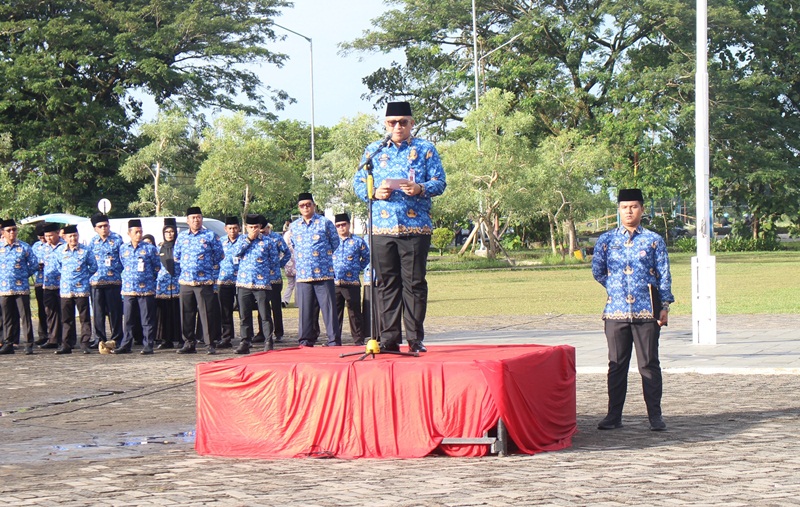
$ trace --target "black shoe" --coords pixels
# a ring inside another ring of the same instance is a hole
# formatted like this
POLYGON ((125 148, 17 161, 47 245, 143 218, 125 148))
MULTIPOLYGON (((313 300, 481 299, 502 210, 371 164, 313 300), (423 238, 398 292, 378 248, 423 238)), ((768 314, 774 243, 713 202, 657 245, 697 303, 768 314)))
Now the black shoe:
POLYGON ((666 424, 661 416, 650 417, 649 420, 650 430, 655 431, 666 431, 667 429, 666 424))
POLYGON ((32 355, 33 353, 33 346, 32 344, 28 344, 25 348, 25 355, 32 355))
POLYGON ((206 352, 207 355, 216 355, 217 353, 215 345, 213 343, 209 345, 206 352))
POLYGON ((394 343, 381 343, 380 348, 381 352, 399 352, 400 348, 398 344, 394 343))
POLYGON ((409 350, 412 352, 427 352, 427 349, 421 341, 413 341, 409 343, 409 350))
POLYGON ((69 347, 60 347, 62 348, 58 348, 55 352, 55 354, 60 355, 66 354, 70 354, 72 353, 72 349, 69 347))
POLYGON ((266 341, 264 335, 262 334, 258 334, 260 335, 256 335, 251 341, 251 343, 263 343, 266 341))
POLYGON ((225 340, 217 344, 216 348, 221 349, 228 349, 233 348, 232 344, 230 340, 225 340))
POLYGON ((362 340, 358 340, 360 341, 354 341, 354 345, 357 346, 364 346, 365 344, 366 343, 362 340))
POLYGON ((0 355, 13 354, 14 354, 14 344, 12 343, 7 343, 0 347, 0 355))
POLYGON ((300 346, 305 347, 314 347, 314 342, 313 342, 306 340, 300 340, 299 343, 300 346))
POLYGON ((34 344, 40 347, 41 347, 48 342, 48 339, 46 338, 42 338, 35 341, 34 344))
POLYGON ((600 430, 610 430, 617 429, 623 427, 621 418, 616 417, 608 416, 599 423, 597 427, 600 430))
POLYGON ((89 342, 88 345, 89 348, 97 349, 99 345, 100 340, 98 339, 97 339, 89 342))
POLYGON ((156 348, 156 350, 160 350, 171 349, 175 348, 172 342, 166 343, 168 342, 166 342, 159 344, 156 348))
POLYGON ((39 347, 42 349, 55 349, 59 348, 58 344, 57 343, 47 342, 39 347))
POLYGON ((274 343, 281 343, 283 340, 283 336, 277 337, 279 336, 275 336, 274 339, 274 343))
POLYGON ((274 345, 273 338, 269 338, 265 343, 264 347, 264 351, 270 351, 274 349, 274 345))
POLYGON ((245 340, 242 340, 236 349, 235 352, 237 354, 249 354, 250 352, 250 342, 245 340))
POLYGON ((83 354, 91 354, 90 345, 89 343, 81 343, 80 349, 83 354))
POLYGON ((121 354, 129 354, 133 351, 129 348, 116 348, 111 351, 114 355, 121 354))
POLYGON ((186 342, 183 347, 177 350, 178 355, 179 354, 192 354, 196 353, 196 348, 193 344, 186 342))
POLYGON ((152 348, 146 348, 142 350, 141 350, 140 354, 143 355, 150 355, 154 354, 154 352, 152 348))
POLYGON ((282 302, 281 304, 282 308, 288 308, 288 302, 282 302))

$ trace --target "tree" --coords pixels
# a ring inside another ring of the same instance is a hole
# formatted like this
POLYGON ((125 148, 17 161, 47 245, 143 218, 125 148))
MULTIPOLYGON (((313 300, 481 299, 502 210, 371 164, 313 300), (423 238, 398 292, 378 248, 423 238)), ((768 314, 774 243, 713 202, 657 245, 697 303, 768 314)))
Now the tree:
POLYGON ((448 180, 448 191, 439 198, 437 204, 447 209, 463 209, 468 206, 470 218, 489 240, 488 256, 493 259, 501 248, 499 243, 500 223, 518 211, 517 199, 524 190, 521 179, 535 159, 531 141, 527 136, 534 120, 531 115, 515 110, 513 93, 490 90, 484 97, 480 108, 465 118, 466 131, 479 133, 481 142, 480 149, 470 139, 461 139, 450 145, 444 143, 440 149, 448 180))
MULTIPOLYGON (((321 157, 317 164, 312 191, 316 201, 322 208, 334 208, 338 210, 349 210, 353 216, 366 217, 366 206, 355 193, 353 189, 353 178, 358 168, 366 146, 380 136, 378 129, 379 124, 376 118, 362 113, 353 119, 345 118, 331 129, 329 139, 331 149, 321 157)), ((307 167, 306 176, 311 177, 310 167, 307 167)))
POLYGON ((585 138, 576 130, 565 131, 558 136, 548 138, 537 147, 537 160, 529 174, 529 189, 538 189, 538 192, 527 192, 521 199, 529 210, 536 210, 547 217, 550 227, 550 242, 553 253, 557 253, 559 244, 570 253, 577 249, 577 234, 575 224, 587 217, 588 213, 601 209, 608 204, 608 197, 598 190, 599 176, 611 161, 611 154, 604 144, 592 138, 585 138))
POLYGON ((281 160, 281 153, 275 141, 267 137, 264 132, 248 124, 243 114, 217 119, 212 127, 206 130, 201 147, 206 156, 197 175, 197 186, 200 191, 197 202, 208 214, 243 215, 254 212, 263 212, 284 207, 293 202, 303 185, 302 177, 281 160))
POLYGON ((196 157, 198 140, 190 130, 188 117, 177 109, 159 113, 155 120, 142 126, 139 138, 149 142, 126 160, 120 169, 120 173, 129 183, 149 179, 149 183, 139 190, 139 200, 129 202, 129 208, 142 214, 174 214, 178 211, 170 204, 176 202, 176 192, 174 188, 179 181, 178 176, 186 173, 193 174, 200 162, 196 157))
MULTIPOLYGON (((100 194, 123 204, 135 190, 119 176, 118 167, 129 145, 129 130, 141 114, 141 106, 129 93, 134 90, 145 90, 161 105, 170 100, 187 106, 266 111, 259 80, 249 63, 281 65, 286 56, 270 51, 265 44, 276 39, 271 21, 288 3, 284 0, 268 0, 215 2, 211 0, 180 0, 169 2, 158 0, 81 1, 55 0, 44 2, 24 0, 0 3, 0 131, 12 134, 13 148, 0 162, 14 164, 13 183, 36 182, 44 196, 43 209, 89 213, 100 194)), ((272 91, 277 108, 288 98, 284 92, 272 91)))
MULTIPOLYGON (((514 93, 518 107, 534 115, 536 122, 532 127, 541 135, 558 134, 562 129, 579 127, 592 122, 600 112, 613 109, 608 92, 618 73, 625 69, 625 54, 633 48, 646 45, 687 6, 682 2, 666 3, 655 0, 640 2, 621 2, 481 0, 476 2, 478 55, 483 88, 499 88, 514 93), (499 51, 491 52, 505 43, 511 43, 499 51)), ((469 0, 399 0, 397 9, 390 10, 374 21, 376 29, 343 46, 344 51, 404 51, 405 64, 393 63, 391 67, 379 69, 364 79, 372 96, 382 103, 394 97, 407 97, 419 108, 421 120, 437 133, 445 132, 449 121, 462 120, 474 97, 472 8, 469 0)))

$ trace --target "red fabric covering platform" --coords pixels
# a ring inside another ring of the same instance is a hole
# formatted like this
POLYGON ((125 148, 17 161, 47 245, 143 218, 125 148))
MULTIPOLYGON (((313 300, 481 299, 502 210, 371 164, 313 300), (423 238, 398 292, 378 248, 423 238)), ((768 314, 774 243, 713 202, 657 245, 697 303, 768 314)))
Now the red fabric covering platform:
MULTIPOLYGON (((417 358, 383 354, 357 362, 358 355, 339 359, 339 354, 359 350, 353 347, 292 348, 197 365, 197 416, 196 449, 199 454, 234 457, 275 458, 326 456, 345 458, 407 458, 424 456, 435 450, 444 438, 480 438, 502 418, 518 451, 530 454, 569 447, 576 428, 575 348, 569 346, 515 345, 493 346, 444 346, 432 346, 417 358)), ((480 456, 488 453, 487 445, 444 445, 444 452, 453 456, 480 456)))

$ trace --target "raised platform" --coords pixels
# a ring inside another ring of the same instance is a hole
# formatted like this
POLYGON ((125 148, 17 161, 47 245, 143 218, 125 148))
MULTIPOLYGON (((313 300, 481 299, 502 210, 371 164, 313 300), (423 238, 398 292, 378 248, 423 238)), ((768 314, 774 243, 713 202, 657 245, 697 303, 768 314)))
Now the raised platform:
POLYGON ((515 451, 530 454, 569 447, 576 427, 575 349, 569 345, 432 346, 418 358, 388 355, 357 361, 357 357, 340 358, 339 353, 357 350, 351 347, 323 347, 286 349, 197 365, 197 422, 196 451, 201 454, 235 457, 276 458, 301 457, 377 458, 422 457, 438 449, 451 456, 482 456, 491 450, 486 444, 459 443, 467 439, 482 439, 502 421, 515 451))

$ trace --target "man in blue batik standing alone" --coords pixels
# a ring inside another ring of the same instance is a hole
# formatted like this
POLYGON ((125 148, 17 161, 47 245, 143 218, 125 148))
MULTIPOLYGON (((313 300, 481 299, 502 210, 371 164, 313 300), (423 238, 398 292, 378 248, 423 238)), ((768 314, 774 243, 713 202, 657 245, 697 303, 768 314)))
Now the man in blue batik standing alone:
POLYGON ((662 237, 641 226, 644 198, 640 189, 622 189, 618 195, 618 209, 622 226, 603 234, 595 245, 592 269, 594 278, 606 288, 608 297, 603 316, 609 351, 608 394, 609 398, 607 415, 598 425, 598 429, 610 430, 622 427, 622 415, 627 389, 628 370, 633 346, 635 349, 651 431, 666 431, 661 409, 662 377, 658 353, 658 345, 661 327, 667 325, 670 303, 675 300, 671 292, 671 275, 666 245, 662 237))

